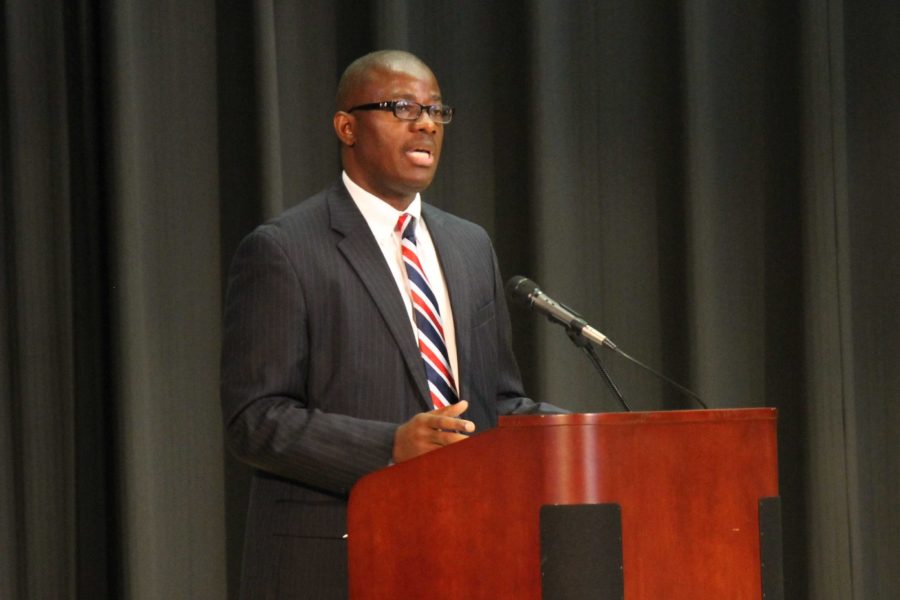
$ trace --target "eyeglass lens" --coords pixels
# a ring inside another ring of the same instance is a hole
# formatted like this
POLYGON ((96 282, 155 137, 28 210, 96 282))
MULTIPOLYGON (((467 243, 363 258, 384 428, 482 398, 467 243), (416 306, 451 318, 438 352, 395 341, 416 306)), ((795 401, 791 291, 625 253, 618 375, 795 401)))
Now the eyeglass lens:
MULTIPOLYGON (((420 117, 423 107, 417 103, 405 101, 398 101, 394 106, 394 113, 396 117, 405 120, 416 120, 420 117)), ((446 105, 432 105, 427 107, 430 118, 435 121, 441 123, 447 123, 451 120, 453 112, 452 108, 446 105)))

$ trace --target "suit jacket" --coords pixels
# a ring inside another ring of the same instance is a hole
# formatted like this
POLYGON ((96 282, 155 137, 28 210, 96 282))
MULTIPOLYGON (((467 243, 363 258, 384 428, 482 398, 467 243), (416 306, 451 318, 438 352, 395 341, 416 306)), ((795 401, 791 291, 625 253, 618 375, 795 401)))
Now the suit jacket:
MULTIPOLYGON (((240 245, 231 267, 224 317, 222 396, 227 445, 240 459, 256 467, 247 519, 241 598, 346 598, 346 501, 350 488, 362 476, 390 464, 396 426, 431 406, 423 363, 399 290, 363 216, 340 181, 252 232, 240 245)), ((519 373, 510 347, 508 314, 494 252, 486 232, 478 226, 423 203, 422 213, 434 242, 449 291, 455 323, 461 397, 471 404, 465 415, 481 432, 495 425, 498 414, 533 411, 535 405, 523 396, 519 373)))

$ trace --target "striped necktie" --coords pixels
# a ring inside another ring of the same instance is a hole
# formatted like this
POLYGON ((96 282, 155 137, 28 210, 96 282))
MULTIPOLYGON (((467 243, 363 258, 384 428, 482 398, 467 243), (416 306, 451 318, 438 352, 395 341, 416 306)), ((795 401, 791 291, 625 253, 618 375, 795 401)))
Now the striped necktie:
POLYGON ((441 318, 437 300, 430 286, 420 261, 415 235, 416 217, 404 212, 399 218, 396 227, 401 237, 401 252, 413 308, 419 347, 424 363, 432 401, 434 408, 440 408, 455 403, 459 400, 446 346, 441 318))

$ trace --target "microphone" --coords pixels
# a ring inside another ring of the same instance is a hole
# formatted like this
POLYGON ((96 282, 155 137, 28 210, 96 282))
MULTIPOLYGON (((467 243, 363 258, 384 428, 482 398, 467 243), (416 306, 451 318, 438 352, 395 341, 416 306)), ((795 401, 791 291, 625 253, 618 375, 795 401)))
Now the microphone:
POLYGON ((550 320, 559 323, 576 335, 596 344, 616 350, 616 345, 606 336, 591 326, 579 315, 567 307, 557 302, 541 291, 537 284, 531 280, 521 276, 514 276, 507 282, 506 289, 508 295, 515 300, 525 304, 545 316, 550 320))
POLYGON ((709 407, 698 395, 619 349, 608 337, 592 327, 579 315, 571 309, 547 296, 533 280, 520 276, 514 276, 506 283, 506 291, 510 298, 526 305, 544 315, 550 320, 564 326, 573 342, 582 347, 600 371, 606 381, 626 410, 630 410, 609 375, 599 362, 599 358, 593 350, 591 343, 610 348, 621 356, 657 377, 692 399, 704 409, 709 407))

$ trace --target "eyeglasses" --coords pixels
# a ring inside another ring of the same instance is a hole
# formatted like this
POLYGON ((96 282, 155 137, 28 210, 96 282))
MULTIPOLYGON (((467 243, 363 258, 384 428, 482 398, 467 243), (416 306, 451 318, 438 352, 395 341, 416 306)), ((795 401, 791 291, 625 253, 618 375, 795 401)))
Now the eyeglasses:
POLYGON ((454 108, 443 104, 424 105, 408 100, 394 100, 360 105, 350 108, 346 112, 351 113, 357 110, 373 110, 392 111, 396 118, 406 121, 417 121, 420 117, 423 111, 427 111, 428 115, 435 123, 446 124, 450 122, 454 113, 454 108))

